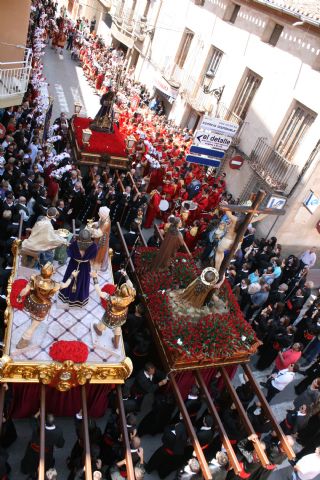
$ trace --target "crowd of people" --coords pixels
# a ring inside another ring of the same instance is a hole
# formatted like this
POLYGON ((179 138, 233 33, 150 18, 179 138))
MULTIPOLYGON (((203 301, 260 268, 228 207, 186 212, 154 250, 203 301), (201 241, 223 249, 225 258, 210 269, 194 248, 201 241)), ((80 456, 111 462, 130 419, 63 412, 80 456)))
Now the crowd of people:
MULTIPOLYGON (((63 112, 49 129, 45 119, 48 103, 41 59, 47 41, 54 49, 69 50, 73 59, 81 64, 88 81, 100 95, 112 89, 120 69, 127 70, 124 51, 105 45, 95 33, 95 23, 82 18, 73 23, 63 10, 59 12, 53 0, 33 0, 28 42, 34 53, 33 76, 22 106, 0 110, 0 121, 4 129, 0 144, 0 235, 1 257, 0 283, 1 329, 3 335, 7 286, 13 263, 11 248, 13 239, 26 237, 38 218, 46 215, 47 209, 54 205, 60 214, 54 228, 72 228, 72 220, 79 227, 96 217, 101 206, 109 207, 112 226, 109 245, 114 249, 113 268, 117 272, 125 260, 114 224, 120 221, 129 250, 136 244, 139 225, 149 230, 156 222, 164 236, 169 226, 168 217, 172 214, 180 218, 179 228, 190 251, 198 251, 201 266, 214 265, 217 246, 228 230, 230 219, 218 206, 239 203, 228 191, 226 174, 197 165, 186 164, 185 156, 192 141, 192 132, 178 127, 165 118, 160 98, 152 97, 143 84, 135 82, 131 70, 117 92, 115 107, 117 127, 126 139, 130 156, 130 172, 118 175, 107 167, 92 166, 85 171, 74 162, 67 140, 68 120, 63 112)), ((289 443, 298 453, 287 474, 289 478, 304 480, 315 478, 320 470, 320 298, 308 278, 309 269, 316 265, 316 248, 310 248, 299 256, 284 254, 276 238, 258 238, 254 226, 250 225, 226 275, 247 321, 251 324, 262 343, 255 361, 257 370, 265 371, 265 382, 261 382, 269 402, 298 378, 292 405, 280 423, 289 443)), ((174 471, 180 480, 202 479, 200 466, 193 452, 184 423, 180 417, 165 374, 153 365, 158 363, 142 306, 137 297, 122 331, 127 353, 133 361, 133 377, 123 386, 123 397, 136 479, 141 480, 146 473, 157 471, 162 479, 174 471), (143 448, 144 436, 160 434, 162 444, 146 462, 143 448), (153 399, 151 410, 145 411, 146 400, 151 394, 153 399)), ((231 397, 219 387, 219 376, 210 384, 210 392, 242 466, 242 472, 238 476, 231 470, 228 455, 222 447, 220 435, 196 385, 192 386, 185 403, 213 477, 219 479, 248 478, 252 479, 287 478, 276 468, 287 458, 272 427, 245 376, 237 392, 257 435, 247 435, 231 397), (259 438, 271 463, 269 469, 262 467, 253 447, 259 438)), ((111 392, 109 400, 109 413, 104 432, 90 419, 90 443, 94 479, 124 477, 126 468, 115 395, 111 392)), ((82 412, 78 412, 75 418, 76 442, 67 460, 70 480, 84 478, 82 412)), ((17 437, 10 413, 10 389, 7 396, 1 440, 0 473, 4 479, 10 472, 7 449, 17 437)), ((54 447, 64 447, 63 436, 52 415, 46 417, 46 462, 48 479, 58 478, 54 468, 54 447)), ((33 433, 21 463, 21 471, 33 479, 37 474, 40 441, 39 424, 35 418, 33 433)), ((148 245, 157 246, 158 238, 151 235, 148 245)))

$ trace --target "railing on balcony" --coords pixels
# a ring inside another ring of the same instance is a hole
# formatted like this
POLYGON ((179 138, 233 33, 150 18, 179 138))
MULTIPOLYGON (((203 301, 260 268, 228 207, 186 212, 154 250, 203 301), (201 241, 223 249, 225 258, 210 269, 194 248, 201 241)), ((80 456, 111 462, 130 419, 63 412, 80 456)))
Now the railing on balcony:
POLYGON ((196 111, 206 113, 214 117, 224 119, 236 124, 239 126, 237 133, 232 139, 232 145, 235 146, 239 145, 241 136, 245 128, 248 124, 248 122, 244 122, 241 118, 236 115, 222 102, 218 102, 214 95, 206 94, 204 92, 200 81, 189 75, 183 75, 181 82, 180 93, 196 111))
MULTIPOLYGON (((0 99, 5 98, 19 94, 23 94, 27 91, 31 70, 32 53, 31 49, 23 49, 25 50, 23 58, 25 58, 21 61, 7 62, 0 62, 0 99)), ((18 48, 22 47, 15 47, 18 48)))
POLYGON ((212 106, 212 100, 209 95, 205 95, 199 83, 199 78, 198 80, 193 77, 189 75, 185 75, 182 80, 181 85, 180 92, 186 99, 191 106, 196 110, 200 112, 202 111, 210 113, 210 109, 212 106))
POLYGON ((146 21, 140 19, 134 18, 134 11, 131 9, 125 9, 121 3, 122 2, 115 3, 115 10, 112 16, 119 31, 130 38, 133 37, 138 40, 143 41, 147 28, 146 21))
POLYGON ((299 173, 298 166, 293 164, 280 155, 276 150, 266 143, 265 138, 259 138, 256 143, 250 155, 250 163, 251 167, 264 181, 271 189, 279 191, 285 194, 288 192, 297 179, 299 173))

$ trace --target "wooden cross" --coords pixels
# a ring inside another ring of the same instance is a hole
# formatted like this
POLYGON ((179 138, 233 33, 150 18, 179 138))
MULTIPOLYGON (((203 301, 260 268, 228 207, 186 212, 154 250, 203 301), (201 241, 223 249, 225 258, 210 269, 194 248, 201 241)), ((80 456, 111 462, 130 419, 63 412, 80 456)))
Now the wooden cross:
POLYGON ((223 211, 240 212, 246 213, 245 219, 238 228, 234 242, 231 248, 228 253, 224 258, 222 262, 220 267, 219 274, 221 280, 232 259, 237 250, 239 245, 242 241, 245 233, 255 214, 259 214, 278 215, 276 216, 283 215, 286 213, 285 209, 267 208, 259 208, 266 195, 266 192, 262 190, 259 190, 255 197, 254 201, 252 206, 226 205, 220 206, 219 209, 223 211))

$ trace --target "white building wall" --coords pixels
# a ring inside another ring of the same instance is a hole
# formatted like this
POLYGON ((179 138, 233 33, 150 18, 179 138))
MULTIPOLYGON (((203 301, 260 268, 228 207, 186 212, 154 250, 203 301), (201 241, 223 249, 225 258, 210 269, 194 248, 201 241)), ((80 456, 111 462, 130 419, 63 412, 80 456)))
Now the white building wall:
MULTIPOLYGON (((152 45, 150 61, 141 57, 136 70, 137 78, 145 83, 152 91, 155 77, 169 70, 173 65, 183 32, 187 28, 193 31, 195 35, 184 68, 183 77, 201 80, 211 46, 215 46, 223 51, 224 55, 212 86, 216 88, 225 85, 222 102, 230 108, 247 67, 264 78, 253 100, 245 121, 247 122, 241 138, 240 149, 248 155, 259 137, 264 137, 269 145, 273 146, 295 99, 318 114, 316 119, 304 137, 295 155, 293 162, 303 167, 319 138, 320 126, 320 97, 317 92, 320 84, 320 72, 312 67, 319 60, 320 48, 320 38, 301 28, 286 24, 277 45, 274 47, 261 40, 268 24, 271 20, 281 24, 270 8, 270 16, 242 5, 234 25, 222 19, 229 2, 225 0, 207 0, 204 7, 196 6, 192 0, 163 0, 152 45)), ((288 212, 285 217, 278 220, 275 226, 283 243, 293 243, 296 233, 293 222, 303 228, 304 234, 300 236, 299 241, 303 246, 312 243, 320 244, 320 237, 314 227, 319 219, 320 209, 313 215, 309 214, 301 204, 310 188, 316 191, 320 182, 320 168, 315 168, 310 180, 307 176, 288 203, 288 212)), ((245 164, 239 172, 226 168, 229 180, 228 187, 237 198, 249 180, 251 169, 245 164)), ((179 123, 187 119, 190 108, 184 97, 182 83, 179 94, 171 109, 170 118, 179 123)), ((275 233, 271 228, 274 220, 269 219, 261 229, 263 233, 275 233)))

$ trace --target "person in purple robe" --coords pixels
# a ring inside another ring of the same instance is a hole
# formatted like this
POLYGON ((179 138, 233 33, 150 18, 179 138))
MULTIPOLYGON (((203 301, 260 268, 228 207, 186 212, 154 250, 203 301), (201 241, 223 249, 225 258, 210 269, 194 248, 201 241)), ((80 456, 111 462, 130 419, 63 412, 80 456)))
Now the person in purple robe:
POLYGON ((60 290, 58 297, 64 303, 68 304, 70 308, 79 308, 83 307, 88 303, 89 297, 91 262, 97 255, 98 248, 97 244, 92 241, 90 232, 86 229, 80 231, 78 239, 72 241, 67 249, 67 253, 70 258, 64 277, 65 280, 70 277, 71 273, 75 270, 79 272, 77 276, 73 279, 68 287, 60 290))

